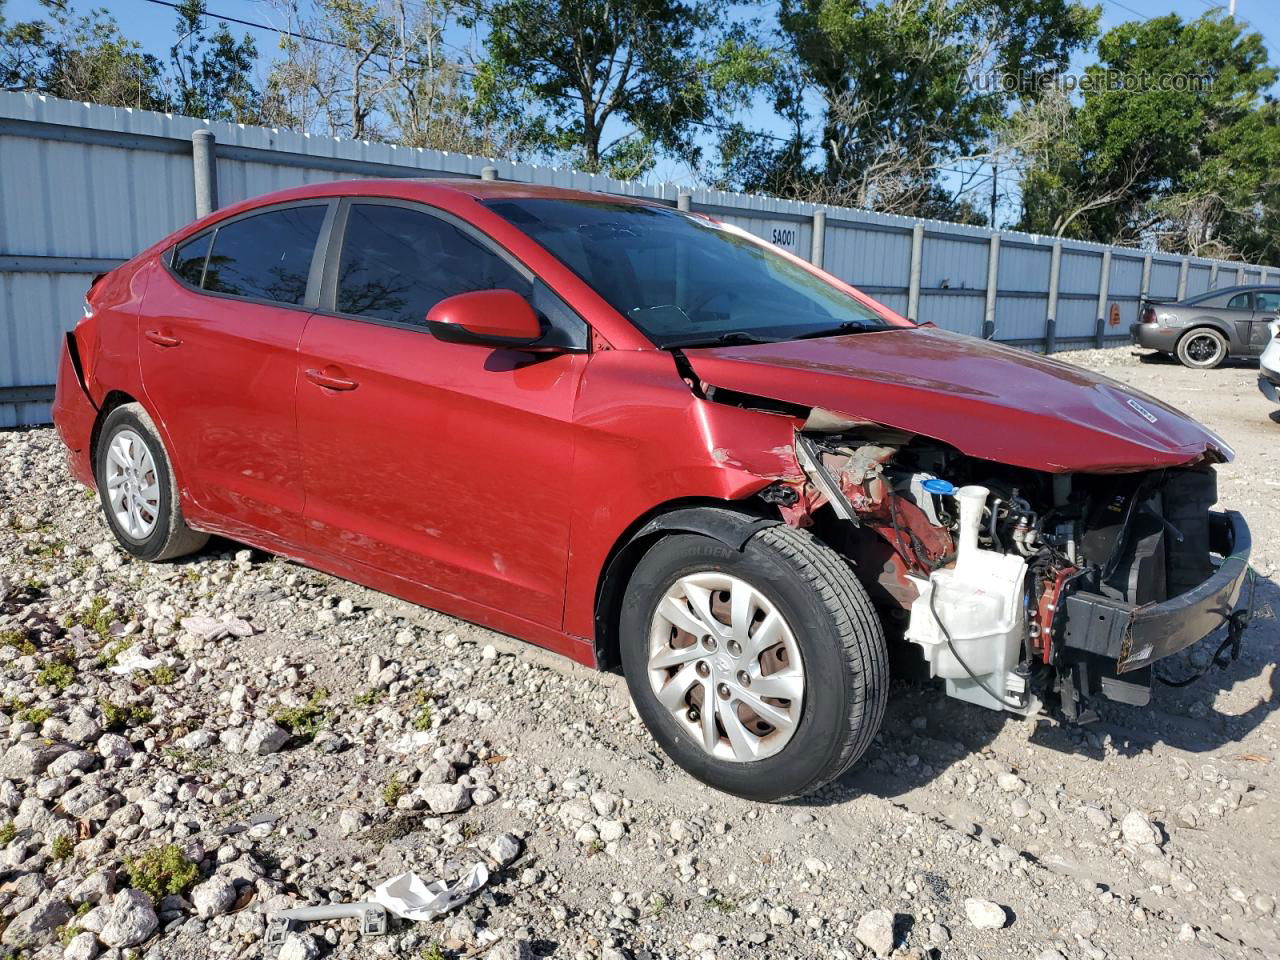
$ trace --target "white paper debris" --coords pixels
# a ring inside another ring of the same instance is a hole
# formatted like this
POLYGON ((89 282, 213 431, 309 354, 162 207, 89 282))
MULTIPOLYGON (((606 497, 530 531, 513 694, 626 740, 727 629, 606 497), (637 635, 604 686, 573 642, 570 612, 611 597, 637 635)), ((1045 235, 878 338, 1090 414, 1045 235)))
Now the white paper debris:
POLYGON ((189 616, 181 620, 182 629, 207 641, 212 641, 232 636, 237 637, 248 637, 255 633, 254 627, 247 621, 236 618, 220 620, 205 616, 189 616))
POLYGON ((128 648, 117 656, 115 664, 108 669, 113 674, 122 675, 141 670, 151 670, 165 664, 164 660, 146 657, 139 647, 135 645, 128 648))
POLYGON ((462 904, 486 883, 489 876, 487 867, 482 863, 477 863, 451 887, 441 880, 427 884, 415 873, 405 873, 392 878, 379 885, 370 899, 399 918, 420 921, 432 920, 462 904))

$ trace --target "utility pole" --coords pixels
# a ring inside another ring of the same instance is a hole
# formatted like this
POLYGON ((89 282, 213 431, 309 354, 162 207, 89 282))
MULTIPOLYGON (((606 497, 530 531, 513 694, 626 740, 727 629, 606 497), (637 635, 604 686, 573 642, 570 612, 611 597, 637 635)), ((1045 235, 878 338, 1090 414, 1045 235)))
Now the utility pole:
POLYGON ((992 230, 996 230, 996 215, 998 196, 998 168, 994 160, 992 162, 992 188, 990 202, 990 214, 989 225, 992 230))
POLYGON ((1236 10, 1236 0, 1229 0, 1228 10, 1230 18, 1234 18, 1236 10))

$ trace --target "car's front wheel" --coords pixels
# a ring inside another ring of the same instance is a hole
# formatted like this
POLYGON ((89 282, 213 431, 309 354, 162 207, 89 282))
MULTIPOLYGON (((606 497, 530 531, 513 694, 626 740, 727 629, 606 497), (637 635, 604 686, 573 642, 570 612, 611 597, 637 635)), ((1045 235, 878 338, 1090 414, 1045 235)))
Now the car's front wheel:
POLYGON ((1207 369, 1216 367, 1224 361, 1228 354, 1228 343, 1223 334, 1213 328, 1198 328, 1189 332, 1182 337, 1177 346, 1177 357, 1182 364, 1190 368, 1207 369))
POLYGON ((208 541, 208 535, 189 528, 183 520, 177 487, 167 455, 153 420, 138 403, 128 403, 111 410, 100 428, 96 450, 96 477, 100 498, 108 524, 122 548, 140 559, 158 561, 179 557, 199 550, 208 541))
POLYGON ((866 593, 840 555, 805 531, 777 525, 756 533, 740 551, 703 536, 680 534, 664 537, 641 558, 628 585, 620 621, 623 668, 637 710, 658 743, 684 770, 717 789, 755 800, 776 801, 811 793, 848 769, 864 752, 880 726, 887 697, 888 661, 882 628, 866 593))

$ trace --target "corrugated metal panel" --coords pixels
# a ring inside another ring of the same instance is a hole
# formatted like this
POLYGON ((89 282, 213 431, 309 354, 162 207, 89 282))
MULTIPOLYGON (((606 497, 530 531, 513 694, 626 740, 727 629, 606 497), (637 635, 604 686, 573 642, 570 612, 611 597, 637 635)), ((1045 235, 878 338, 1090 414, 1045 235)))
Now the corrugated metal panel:
POLYGON ((1059 292, 1073 294, 1094 293, 1098 291, 1102 261, 1102 254, 1098 252, 1064 247, 1060 265, 1059 292))
POLYGON ((1171 298, 1176 297, 1181 267, 1179 262, 1153 259, 1148 292, 1152 297, 1171 298))
POLYGON ((976 289, 985 291, 989 248, 989 240, 968 240, 926 233, 923 241, 921 283, 923 288, 976 289))
POLYGON ((1185 295, 1189 296, 1208 291, 1210 287, 1211 267, 1206 264, 1192 264, 1189 268, 1185 295))
MULTIPOLYGON (((47 385, 54 377, 59 333, 75 322, 91 273, 130 256, 193 218, 195 205, 189 140, 195 130, 211 130, 216 137, 220 201, 224 204, 285 187, 334 179, 376 176, 477 176, 490 164, 505 179, 658 199, 674 205, 681 190, 676 184, 628 182, 575 171, 388 144, 349 141, 22 94, 0 93, 0 358, 0 386, 47 385)), ((843 208, 823 208, 827 214, 824 265, 832 274, 864 288, 900 314, 907 310, 913 228, 923 223, 920 317, 961 332, 982 333, 990 233, 982 228, 843 208)), ((1044 337, 1052 238, 1005 231, 1002 236, 995 321, 997 339, 1032 340, 1044 337)), ((807 258, 811 250, 814 204, 698 188, 692 191, 692 204, 807 258)), ((1103 245, 1073 241, 1063 245, 1057 316, 1059 345, 1091 342, 1097 317, 1096 298, 1103 245)), ((1134 312, 1141 285, 1142 253, 1114 247, 1108 301, 1120 303, 1127 320, 1134 312)), ((1238 264, 1191 258, 1187 280, 1187 295, 1209 289, 1212 268, 1218 267, 1218 286, 1237 282, 1238 264)), ((1152 262, 1150 289, 1152 296, 1176 296, 1180 259, 1157 255, 1152 262)), ((0 404, 0 426, 47 416, 47 404, 28 403, 18 406, 0 404)), ((1259 267, 1247 268, 1249 281, 1280 280, 1259 267)))

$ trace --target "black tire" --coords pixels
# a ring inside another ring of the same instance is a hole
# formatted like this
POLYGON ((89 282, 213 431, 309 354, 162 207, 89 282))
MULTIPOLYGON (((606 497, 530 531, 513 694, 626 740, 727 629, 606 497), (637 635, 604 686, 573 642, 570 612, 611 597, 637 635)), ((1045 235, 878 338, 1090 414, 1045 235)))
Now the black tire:
POLYGON ((1199 327, 1189 331, 1179 339, 1176 350, 1177 358, 1184 366, 1195 369, 1213 369, 1226 360, 1229 354, 1229 347, 1227 339, 1220 331, 1210 327, 1199 327))
POLYGON ((183 520, 177 486, 167 454, 153 421, 144 409, 136 402, 115 407, 107 416, 99 433, 95 456, 95 468, 99 497, 108 524, 120 545, 133 556, 152 562, 172 559, 196 552, 204 546, 209 535, 192 529, 183 520), (131 430, 142 440, 154 463, 155 481, 159 489, 159 503, 154 527, 146 537, 136 538, 128 533, 118 520, 109 502, 107 478, 108 453, 112 440, 124 430, 131 430))
POLYGON ((631 695, 643 722, 667 754, 692 776, 719 790, 752 800, 774 802, 810 794, 846 771, 866 750, 882 723, 889 683, 888 657, 882 627, 867 594, 845 561, 833 550, 805 531, 779 525, 757 532, 739 552, 711 538, 683 533, 664 537, 641 558, 628 584, 620 616, 621 659, 631 695), (797 729, 778 754, 746 763, 721 759, 706 752, 655 697, 648 678, 649 629, 655 609, 669 587, 685 575, 706 571, 725 572, 745 581, 767 596, 790 625, 803 659, 805 690, 797 729))

